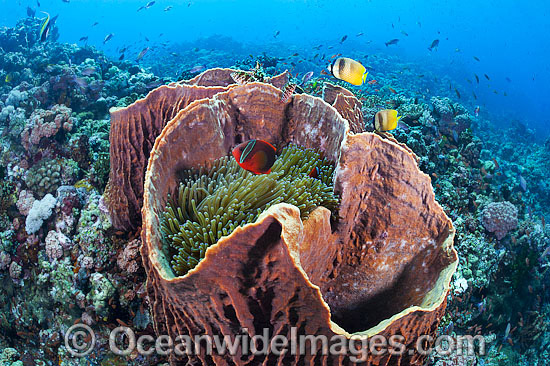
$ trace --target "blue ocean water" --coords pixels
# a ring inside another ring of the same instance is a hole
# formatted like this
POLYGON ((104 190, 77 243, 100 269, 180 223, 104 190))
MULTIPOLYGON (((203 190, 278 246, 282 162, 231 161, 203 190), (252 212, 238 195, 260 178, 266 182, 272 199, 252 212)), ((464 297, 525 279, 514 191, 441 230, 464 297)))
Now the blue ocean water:
MULTIPOLYGON (((547 136, 550 130, 550 73, 547 58, 550 53, 550 41, 546 33, 550 27, 550 5, 545 0, 518 1, 514 0, 490 1, 445 1, 427 0, 410 2, 406 0, 390 1, 377 0, 363 1, 223 1, 216 0, 188 1, 159 0, 147 9, 138 10, 146 1, 128 0, 112 1, 90 0, 39 0, 40 6, 36 0, 1 0, 0 25, 14 26, 17 20, 26 16, 27 6, 37 11, 37 17, 43 17, 42 11, 59 16, 57 23, 60 34, 59 42, 78 42, 79 38, 89 36, 88 44, 93 45, 113 56, 117 56, 116 50, 130 45, 136 55, 146 46, 153 46, 150 58, 161 43, 175 44, 200 40, 210 36, 227 37, 242 45, 242 54, 257 54, 267 49, 275 53, 290 50, 313 55, 312 46, 334 47, 320 52, 365 55, 380 53, 394 55, 404 62, 412 62, 425 66, 441 76, 447 75, 454 80, 462 98, 469 99, 471 105, 478 104, 491 115, 490 119, 496 126, 507 125, 513 118, 538 131, 539 136, 547 136), (435 38, 440 40, 439 46, 433 52, 427 49, 435 38), (384 42, 397 37, 399 44, 386 47, 384 42), (104 37, 112 32, 114 36, 110 42, 103 44, 104 37), (472 99, 472 91, 477 95, 477 100, 472 99), (474 74, 478 75, 480 82, 476 83, 474 74), (339 43, 346 34, 346 41, 339 43)), ((219 42, 219 47, 227 46, 227 42, 219 42)))

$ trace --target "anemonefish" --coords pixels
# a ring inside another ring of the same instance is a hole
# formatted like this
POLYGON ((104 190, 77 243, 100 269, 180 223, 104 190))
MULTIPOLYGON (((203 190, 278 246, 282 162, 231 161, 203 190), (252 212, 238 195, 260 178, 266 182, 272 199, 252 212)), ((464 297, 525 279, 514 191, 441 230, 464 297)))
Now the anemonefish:
POLYGON ((41 12, 47 15, 47 17, 42 24, 41 27, 40 31, 39 36, 40 41, 43 42, 47 39, 50 29, 50 15, 47 13, 45 12, 41 12))
POLYGON ((397 127, 398 122, 401 116, 397 116, 398 111, 389 109, 385 109, 380 111, 376 113, 373 119, 374 127, 377 131, 382 132, 393 130, 397 127))
POLYGON ((352 59, 343 57, 338 57, 340 58, 336 58, 332 64, 328 66, 328 70, 332 73, 333 76, 339 79, 358 86, 365 82, 367 77, 368 73, 365 67, 360 63, 352 59))
POLYGON ((314 178, 318 178, 320 174, 319 168, 316 166, 317 167, 313 167, 311 171, 309 172, 308 176, 314 178))
POLYGON ((253 139, 242 143, 238 145, 232 150, 232 154, 240 167, 255 174, 269 174, 276 159, 276 148, 266 141, 253 139))

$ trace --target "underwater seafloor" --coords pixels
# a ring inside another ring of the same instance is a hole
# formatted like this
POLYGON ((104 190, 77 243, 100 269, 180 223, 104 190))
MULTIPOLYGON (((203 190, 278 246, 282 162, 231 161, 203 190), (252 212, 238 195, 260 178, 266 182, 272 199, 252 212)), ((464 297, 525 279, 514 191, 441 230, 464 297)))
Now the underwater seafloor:
MULTIPOLYGON (((16 27, 0 29, 0 175, 0 365, 148 365, 168 362, 158 355, 145 356, 134 353, 123 357, 106 352, 109 331, 119 325, 130 325, 141 334, 154 334, 145 287, 146 277, 141 261, 139 234, 114 230, 102 198, 109 176, 109 108, 127 106, 162 84, 190 78, 211 67, 230 67, 250 71, 259 60, 267 74, 274 75, 296 65, 311 62, 294 53, 285 56, 253 55, 237 59, 228 51, 208 49, 202 42, 162 56, 175 58, 171 63, 156 61, 164 57, 146 58, 140 65, 134 61, 111 59, 92 47, 56 43, 53 38, 44 44, 37 41, 38 20, 29 18, 19 21, 16 27), (77 322, 93 325, 100 341, 92 353, 83 358, 72 358, 63 344, 64 331, 77 322)), ((491 111, 483 111, 476 117, 469 102, 457 101, 446 80, 426 97, 415 93, 427 80, 439 77, 418 65, 404 64, 385 55, 371 55, 368 60, 377 81, 362 89, 350 88, 361 102, 366 122, 382 107, 396 109, 402 117, 399 128, 392 132, 397 140, 407 144, 419 158, 419 168, 430 176, 437 199, 456 227, 455 247, 459 255, 459 267, 453 279, 447 308, 438 332, 451 335, 481 334, 489 341, 486 356, 432 355, 427 365, 546 365, 550 363, 550 300, 546 286, 550 286, 550 227, 545 225, 550 199, 550 141, 537 143, 533 131, 517 120, 504 129, 495 127, 491 111)), ((319 96, 319 87, 326 81, 346 86, 332 78, 317 74, 300 86, 307 93, 319 96)))

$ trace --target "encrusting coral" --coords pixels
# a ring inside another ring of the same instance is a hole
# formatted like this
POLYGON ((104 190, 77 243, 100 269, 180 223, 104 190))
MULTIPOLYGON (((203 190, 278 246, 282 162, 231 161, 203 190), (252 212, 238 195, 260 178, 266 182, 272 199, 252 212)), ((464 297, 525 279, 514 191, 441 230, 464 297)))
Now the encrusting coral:
POLYGON ((174 195, 168 198, 168 203, 163 219, 162 228, 166 242, 176 252, 172 261, 172 267, 177 275, 183 275, 196 266, 204 256, 207 248, 215 243, 223 236, 227 236, 239 226, 254 222, 267 208, 282 202, 292 204, 300 209, 301 219, 305 220, 312 211, 320 205, 333 210, 338 202, 333 193, 332 183, 334 166, 317 152, 312 150, 307 150, 291 145, 284 148, 273 166, 270 174, 256 175, 241 168, 232 157, 223 157, 217 160, 208 168, 201 168, 198 172, 188 171, 174 195), (311 177, 310 172, 314 169, 318 169, 318 177, 311 177))
MULTIPOLYGON (((194 102, 182 110, 169 122, 155 141, 146 171, 143 202, 142 254, 155 329, 160 334, 196 336, 200 335, 255 336, 267 329, 270 337, 281 335, 290 338, 292 329, 296 329, 299 335, 324 335, 331 343, 336 337, 365 339, 375 336, 402 335, 405 349, 412 350, 421 335, 434 335, 445 308, 451 278, 457 266, 457 256, 452 246, 454 227, 435 200, 429 178, 419 171, 413 155, 398 144, 371 133, 350 133, 348 122, 331 106, 319 98, 301 94, 281 102, 281 90, 265 83, 251 82, 194 102), (304 222, 298 207, 284 203, 274 204, 261 214, 255 222, 240 226, 207 248, 203 259, 183 276, 176 276, 170 265, 169 247, 163 239, 162 218, 166 208, 168 194, 177 191, 182 178, 180 172, 209 164, 227 155, 237 144, 253 138, 265 140, 275 146, 297 145, 307 149, 319 149, 326 158, 335 162, 334 191, 341 201, 335 213, 339 220, 331 222, 331 211, 324 207, 315 208, 304 222)), ((203 348, 199 354, 171 356, 171 365, 196 364, 210 365, 273 364, 353 364, 350 354, 326 355, 306 350, 305 354, 288 356, 272 354, 207 354, 203 348)), ((399 355, 366 355, 365 364, 422 365, 427 356, 413 352, 399 355)))

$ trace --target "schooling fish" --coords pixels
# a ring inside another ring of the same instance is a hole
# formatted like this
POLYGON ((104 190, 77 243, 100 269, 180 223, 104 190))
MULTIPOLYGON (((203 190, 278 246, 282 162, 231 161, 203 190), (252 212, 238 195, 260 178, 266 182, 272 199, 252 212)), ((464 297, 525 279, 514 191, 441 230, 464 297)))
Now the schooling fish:
POLYGON ((107 42, 113 38, 114 34, 115 33, 111 33, 107 35, 106 35, 104 39, 103 44, 107 44, 105 43, 107 42))
POLYGON ((385 43, 386 47, 388 47, 390 45, 394 45, 398 43, 399 41, 399 39, 393 39, 391 40, 390 40, 386 42, 385 43))
POLYGON ((329 65, 328 69, 332 74, 335 77, 339 79, 358 86, 365 82, 368 72, 364 66, 360 63, 352 59, 343 57, 340 57, 335 59, 331 65, 329 65))
POLYGON ((197 73, 205 69, 207 67, 204 65, 196 65, 198 66, 194 66, 191 70, 190 68, 189 73, 197 73))
POLYGON ((279 32, 281 31, 277 30, 274 35, 273 37, 275 38, 281 33, 279 32))
POLYGON ((312 78, 312 77, 314 73, 315 72, 311 71, 307 73, 303 76, 302 80, 301 85, 303 85, 312 78))
POLYGON ((518 178, 520 187, 521 187, 524 192, 527 191, 527 183, 524 177, 519 173, 518 174, 518 178))
POLYGON ((479 62, 480 60, 478 57, 474 56, 473 57, 474 59, 479 62))
POLYGON ((477 118, 479 116, 480 108, 480 106, 476 106, 474 110, 474 114, 477 118))
POLYGON ((408 36, 408 32, 407 34, 406 32, 402 30, 401 32, 404 36, 408 36))
POLYGON ((84 36, 80 38, 79 41, 84 41, 84 42, 88 41, 89 36, 88 38, 88 36, 84 36))
POLYGON ((41 12, 47 15, 47 17, 44 21, 41 26, 39 37, 40 41, 43 42, 46 40, 50 31, 51 26, 50 23, 50 16, 48 13, 44 12, 41 12))
POLYGON ((97 71, 95 67, 88 67, 84 69, 83 69, 81 73, 81 74, 85 76, 89 76, 93 74, 97 71))
POLYGON ((486 74, 484 74, 485 78, 488 80, 490 80, 490 77, 486 74))
POLYGON ((27 7, 27 16, 30 17, 34 18, 36 13, 36 10, 34 10, 29 7, 27 7))
POLYGON ((477 84, 479 84, 479 77, 476 75, 478 74, 474 74, 477 84))
POLYGON ((346 35, 345 35, 341 38, 340 43, 341 44, 346 40, 348 36, 346 35))
POLYGON ((232 154, 240 167, 255 174, 269 174, 276 159, 275 152, 276 154, 276 148, 266 141, 254 139, 237 145, 232 151, 232 154))
POLYGON ((376 113, 373 119, 374 128, 379 132, 383 132, 393 130, 397 128, 398 122, 401 116, 397 116, 398 111, 389 109, 385 109, 380 111, 376 113))
POLYGON ((456 94, 460 100, 461 96, 458 90, 456 88, 454 89, 456 93, 456 94))
POLYGON ((152 1, 148 2, 145 6, 146 9, 148 9, 154 5, 155 3, 155 1, 152 1))
POLYGON ((151 48, 147 47, 143 49, 138 55, 136 59, 136 61, 138 61, 142 59, 146 54, 149 50, 151 48))
POLYGON ((439 43, 439 39, 435 39, 428 48, 429 51, 432 51, 433 49, 438 47, 439 43))
POLYGON ((168 6, 165 8, 164 9, 165 12, 169 11, 174 7, 172 6, 168 6))

